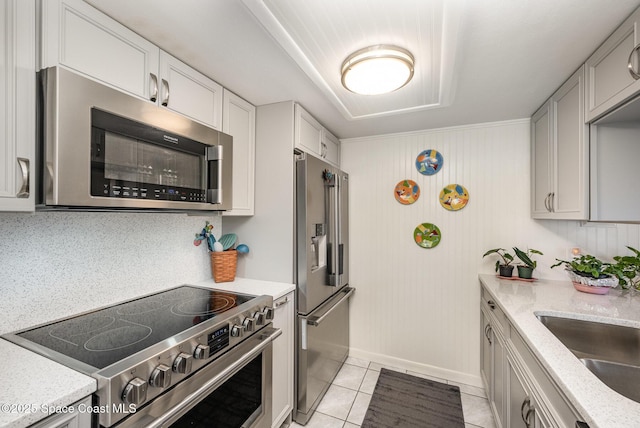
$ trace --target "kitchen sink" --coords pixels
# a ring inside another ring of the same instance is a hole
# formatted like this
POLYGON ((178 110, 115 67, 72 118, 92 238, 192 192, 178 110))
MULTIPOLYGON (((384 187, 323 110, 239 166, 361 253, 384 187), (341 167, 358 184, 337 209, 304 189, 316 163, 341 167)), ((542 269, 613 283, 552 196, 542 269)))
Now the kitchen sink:
POLYGON ((640 382, 640 329, 631 327, 545 315, 537 315, 538 319, 593 373, 604 383, 612 389, 635 401, 640 403, 640 391, 637 387, 640 382))
POLYGON ((637 386, 640 384, 640 367, 638 366, 623 364, 588 358, 581 358, 581 362, 604 383, 612 389, 636 402, 640 402, 640 391, 637 386))

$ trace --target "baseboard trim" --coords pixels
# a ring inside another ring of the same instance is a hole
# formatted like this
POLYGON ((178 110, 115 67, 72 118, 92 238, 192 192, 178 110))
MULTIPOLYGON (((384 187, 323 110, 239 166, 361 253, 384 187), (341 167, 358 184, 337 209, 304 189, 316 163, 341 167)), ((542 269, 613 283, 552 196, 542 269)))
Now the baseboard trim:
POLYGON ((442 368, 399 358, 367 351, 360 349, 350 348, 349 353, 349 357, 371 361, 426 375, 461 383, 481 388, 485 388, 480 376, 470 374, 442 368))

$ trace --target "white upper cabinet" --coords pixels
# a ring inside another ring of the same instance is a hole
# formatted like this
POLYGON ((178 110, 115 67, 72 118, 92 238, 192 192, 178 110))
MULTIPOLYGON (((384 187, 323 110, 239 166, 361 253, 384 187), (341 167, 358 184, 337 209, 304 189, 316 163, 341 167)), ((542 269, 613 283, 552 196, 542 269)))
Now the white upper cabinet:
POLYGON ((189 117, 194 120, 208 125, 216 129, 221 129, 222 123, 223 88, 219 84, 163 51, 160 51, 160 65, 159 100, 161 105, 189 117))
POLYGON ((340 162, 340 144, 338 139, 332 134, 327 130, 323 127, 321 146, 321 157, 336 166, 339 166, 340 162))
POLYGON ((34 197, 35 139, 35 45, 35 19, 36 15, 35 0, 1 0, 0 5, 0 78, 0 151, 0 211, 35 211, 34 197))
POLYGON ((181 61, 162 51, 155 45, 81 0, 41 0, 42 15, 41 68, 61 65, 123 91, 166 107, 216 129, 222 129, 222 87, 218 84, 181 61))
POLYGON ((590 122, 599 117, 614 107, 638 93, 640 89, 640 36, 639 32, 640 18, 640 8, 627 18, 624 22, 586 61, 586 121, 590 122))
POLYGON ((339 167, 339 140, 318 122, 314 117, 298 104, 295 104, 295 119, 294 123, 295 133, 295 147, 307 153, 312 154, 325 160, 339 167))
POLYGON ((587 220, 589 216, 589 176, 588 129, 584 119, 584 66, 577 70, 532 117, 531 130, 532 153, 531 157, 532 167, 532 217, 540 219, 558 219, 587 220))
POLYGON ((159 48, 153 44, 110 18, 91 6, 79 0, 41 0, 42 25, 41 60, 40 68, 44 68, 61 65, 141 98, 150 99, 154 92, 154 81, 157 81, 159 62, 159 48))
POLYGON ((222 131, 233 136, 233 209, 222 214, 241 216, 254 214, 255 172, 255 123, 256 107, 228 90, 224 90, 223 103, 223 120, 222 131))
POLYGON ((319 122, 298 104, 295 104, 295 147, 320 157, 321 152, 322 126, 319 122))

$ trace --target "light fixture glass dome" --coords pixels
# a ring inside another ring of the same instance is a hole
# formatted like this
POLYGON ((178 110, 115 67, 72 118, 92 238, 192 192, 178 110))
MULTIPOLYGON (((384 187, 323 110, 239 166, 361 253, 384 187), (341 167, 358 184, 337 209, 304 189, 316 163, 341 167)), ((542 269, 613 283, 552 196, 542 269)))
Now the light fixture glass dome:
POLYGON ((376 45, 359 50, 350 55, 343 63, 341 69, 343 86, 351 92, 366 95, 377 95, 392 92, 406 85, 413 78, 414 68, 414 58, 409 51, 395 46, 387 45, 376 45))

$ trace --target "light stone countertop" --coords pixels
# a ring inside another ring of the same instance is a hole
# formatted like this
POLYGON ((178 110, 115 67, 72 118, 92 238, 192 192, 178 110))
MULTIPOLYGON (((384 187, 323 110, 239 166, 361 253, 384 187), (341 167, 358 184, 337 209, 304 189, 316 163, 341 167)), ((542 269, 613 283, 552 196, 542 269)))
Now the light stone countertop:
POLYGON ((236 277, 233 282, 227 282, 217 283, 212 279, 207 280, 193 284, 193 285, 241 293, 256 295, 271 295, 275 300, 295 290, 295 285, 293 284, 242 278, 236 277))
POLYGON ((609 388, 593 374, 536 318, 537 314, 559 316, 636 327, 640 328, 640 296, 633 292, 612 290, 606 295, 596 295, 584 293, 575 290, 570 281, 554 281, 542 280, 535 282, 526 282, 500 279, 493 275, 482 274, 478 277, 488 291, 567 398, 578 411, 591 428, 636 428, 640 426, 640 404, 625 397, 609 388))
MULTIPOLYGON (((50 415, 44 411, 52 407, 68 406, 96 391, 96 380, 10 342, 0 338, 0 353, 3 357, 3 363, 0 370, 0 428, 19 428, 26 427, 50 415), (27 405, 36 412, 18 411, 19 405, 27 405), (13 405, 15 411, 6 411, 2 405, 13 405)), ((271 295, 275 300, 296 289, 294 284, 241 278, 237 277, 234 282, 216 283, 211 279, 191 284, 198 286, 255 295, 271 295)), ((71 317, 87 309, 77 308, 76 312, 67 314, 71 317)), ((168 289, 182 284, 177 284, 168 289)), ((150 293, 140 293, 145 295, 150 293)))
POLYGON ((48 410, 53 407, 68 406, 92 394, 97 388, 96 380, 5 340, 0 338, 0 353, 3 357, 3 362, 0 371, 0 427, 26 427, 50 415, 48 410))

